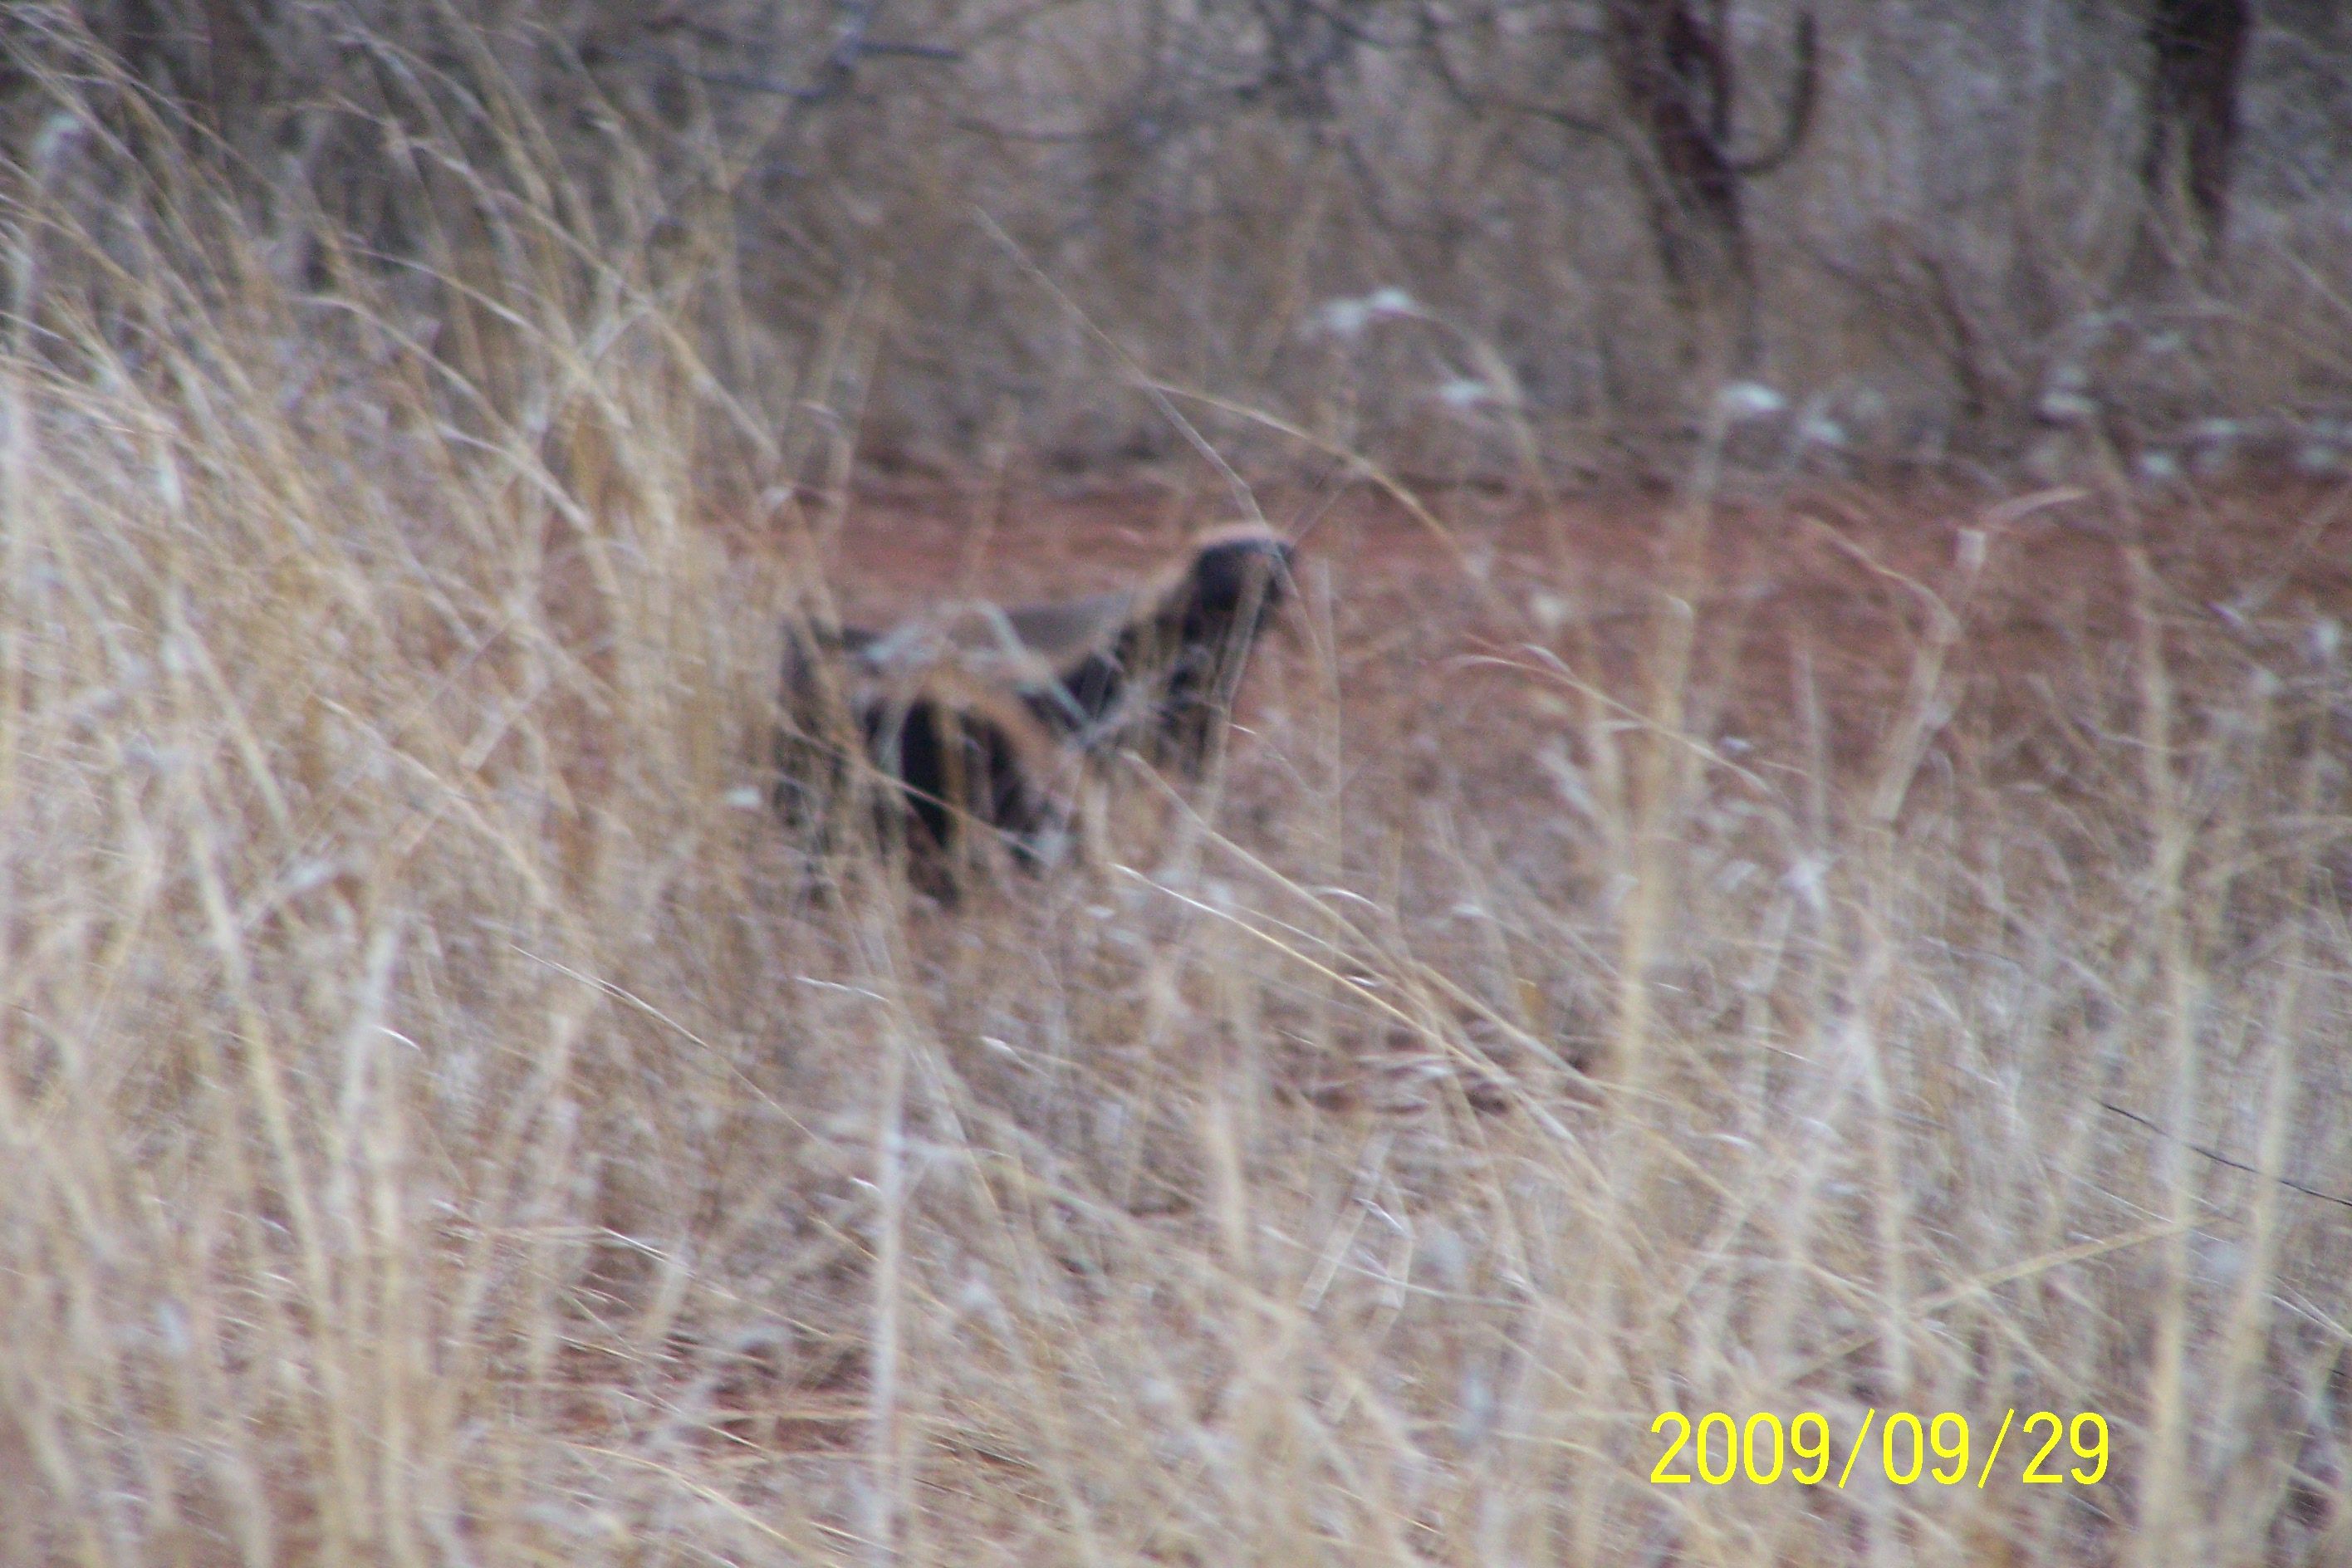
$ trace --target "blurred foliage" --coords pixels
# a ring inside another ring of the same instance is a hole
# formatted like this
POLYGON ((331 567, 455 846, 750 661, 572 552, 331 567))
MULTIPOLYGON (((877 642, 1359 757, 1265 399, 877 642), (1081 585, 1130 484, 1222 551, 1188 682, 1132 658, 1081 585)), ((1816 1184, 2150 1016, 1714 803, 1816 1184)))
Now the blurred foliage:
POLYGON ((713 357, 743 395, 769 396, 851 317, 879 325, 887 357, 865 413, 865 445, 877 458, 967 458, 1001 437, 1072 465, 1172 451, 1175 437, 1141 398, 1107 395, 1127 374, 1076 312, 1160 376, 1265 407, 1328 437, 1407 458, 1462 458, 1461 414, 1438 390, 1470 379, 1571 460, 1682 423, 1699 376, 1737 360, 1867 451, 2017 450, 2053 388, 2082 389, 2133 439, 2160 438, 2197 419, 2340 417, 2352 356, 2343 213, 2352 209, 2352 22, 2333 5, 2263 6, 2246 55, 2228 240, 2210 268, 2154 281, 2136 266, 2154 55, 2143 5, 1568 0, 728 0, 707 4, 298 5, 280 0, 139 0, 10 10, 0 100, 12 178, 23 180, 59 109, 112 117, 133 90, 236 190, 310 288, 331 286, 330 235, 384 268, 453 267, 484 180, 530 180, 533 158, 569 174, 600 245, 722 273, 745 308, 713 357), (1612 42, 1667 24, 1698 29, 1651 92, 1612 42), (1328 305, 1394 287, 1415 305, 1370 334, 1329 330, 1328 305), (1695 128, 1717 181, 1678 179, 1656 114, 1695 128), (1737 274, 1735 321, 1677 268, 1737 274), (683 238, 730 233, 727 254, 683 238))

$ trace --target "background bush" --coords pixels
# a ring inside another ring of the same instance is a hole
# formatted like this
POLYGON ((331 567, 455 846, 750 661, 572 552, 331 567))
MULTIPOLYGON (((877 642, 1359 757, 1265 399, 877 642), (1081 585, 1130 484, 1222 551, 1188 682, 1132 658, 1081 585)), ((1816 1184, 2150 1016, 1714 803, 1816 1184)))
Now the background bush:
MULTIPOLYGON (((296 289, 325 285, 323 248, 357 246, 336 265, 451 271, 483 238, 483 199, 429 150, 447 143, 487 153, 530 117, 529 153, 568 174, 603 261, 645 267, 688 232, 738 302, 710 357, 737 395, 787 408, 819 344, 870 331, 885 358, 864 421, 876 457, 972 458, 1000 441, 1076 464, 1169 450, 1171 434, 1138 399, 1103 395, 1127 375, 1073 317, 1080 310, 1158 375, 1252 404, 1390 457, 1493 465, 1439 392, 1475 382, 1525 411, 1551 453, 1573 461, 1684 427, 1694 368, 1726 331, 1688 318, 1661 269, 1641 125, 1609 54, 1612 20, 1642 0, 1518 5, 1498 0, 863 0, 836 4, 345 5, 147 0, 110 7, 16 7, 8 24, 7 140, 22 153, 96 75, 120 68, 90 110, 120 119, 122 93, 148 94, 165 134, 220 173, 296 289), (1331 304, 1399 288, 1426 314, 1350 333, 1331 304), (614 167, 634 172, 629 200, 613 197, 614 167)), ((2336 5, 2273 0, 2256 7, 2244 60, 2226 242, 2211 265, 2149 267, 2143 167, 2151 130, 2151 4, 1748 3, 1690 7, 1728 68, 1725 152, 1750 158, 1788 132, 1801 38, 1814 39, 1811 108, 1784 161, 1738 182, 1756 294, 1752 371, 1793 397, 1817 436, 1886 454, 2016 452, 2037 415, 2083 394, 2133 442, 2340 441, 2349 353, 2352 26, 2336 5)), ((2168 0, 2175 10, 2229 10, 2227 0, 2168 0)))

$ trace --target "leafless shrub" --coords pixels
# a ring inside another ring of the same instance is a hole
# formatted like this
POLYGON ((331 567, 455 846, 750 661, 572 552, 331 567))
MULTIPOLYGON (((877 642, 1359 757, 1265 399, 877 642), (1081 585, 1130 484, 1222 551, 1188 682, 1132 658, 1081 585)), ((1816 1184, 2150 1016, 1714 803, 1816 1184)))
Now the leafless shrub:
POLYGON ((2051 377, 2082 359, 2103 417, 2126 440, 2163 439, 2203 418, 2340 418, 2347 332, 2337 219, 2348 184, 2339 81, 2351 41, 2326 8, 2284 5, 2221 30, 2228 46, 2150 49, 2181 29, 2151 11, 1900 5, 1584 3, 1532 9, 1471 0, 1377 0, 1363 5, 1103 0, 1039 13, 982 0, 623 8, 585 1, 516 11, 489 31, 431 8, 359 13, 184 3, 79 13, 26 8, 10 18, 0 121, 24 162, 59 103, 58 74, 113 83, 88 101, 111 125, 134 98, 225 179, 288 280, 316 289, 364 267, 441 325, 436 348, 490 392, 503 324, 468 294, 488 255, 520 240, 478 179, 514 126, 534 125, 553 199, 604 258, 729 270, 735 313, 704 321, 710 370, 771 427, 785 421, 803 364, 832 360, 845 310, 874 321, 890 369, 864 407, 868 452, 902 463, 964 458, 1008 429, 1024 447, 1081 465, 1168 453, 1165 426, 1139 401, 1103 395, 1118 371, 1023 268, 1039 266, 1091 317, 1165 372, 1412 467, 1436 460, 1456 434, 1434 392, 1459 374, 1435 342, 1407 332, 1359 353, 1336 388, 1321 306, 1395 285, 1474 340, 1505 345, 1527 417, 1554 460, 1689 423, 1726 364, 1831 408, 1859 449, 1884 454, 2014 448, 2051 377), (2179 185, 2192 228, 2217 233, 2221 178, 2234 168, 2235 239, 2179 289, 2146 290, 2147 214, 2179 185), (596 170, 633 162, 628 202, 596 170), (418 151, 455 139, 463 166, 418 151))

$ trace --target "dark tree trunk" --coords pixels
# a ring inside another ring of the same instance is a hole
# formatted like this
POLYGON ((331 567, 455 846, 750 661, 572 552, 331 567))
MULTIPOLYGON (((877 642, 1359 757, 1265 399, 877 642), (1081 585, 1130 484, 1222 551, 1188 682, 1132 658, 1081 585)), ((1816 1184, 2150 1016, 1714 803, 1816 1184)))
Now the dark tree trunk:
POLYGON ((2252 24, 2252 0, 2152 0, 2146 34, 2153 55, 2142 177, 2153 219, 2169 233, 2189 232, 2207 253, 2218 247, 2226 227, 2230 191, 2230 162, 2238 130, 2241 74, 2252 24))
POLYGON ((1815 30, 1810 13, 1801 15, 1793 41, 1794 62, 1784 122, 1772 149, 1743 159, 1733 151, 1735 82, 1727 40, 1729 0, 1709 0, 1703 11, 1687 0, 1607 0, 1604 13, 1607 56, 1630 125, 1634 161, 1669 296, 1676 308, 1699 331, 1716 331, 1729 347, 1729 367, 1745 371, 1757 356, 1756 283, 1741 199, 1741 182, 1778 166, 1795 152, 1810 126, 1814 101, 1815 30))
POLYGON ((1720 40, 1682 0, 1610 0, 1607 10, 1609 57, 1636 140, 1643 189, 1665 281, 1678 307, 1693 316, 1713 313, 1712 308, 1730 307, 1734 331, 1744 331, 1752 306, 1752 272, 1739 194, 1739 175, 1727 147, 1732 87, 1730 62, 1720 40))

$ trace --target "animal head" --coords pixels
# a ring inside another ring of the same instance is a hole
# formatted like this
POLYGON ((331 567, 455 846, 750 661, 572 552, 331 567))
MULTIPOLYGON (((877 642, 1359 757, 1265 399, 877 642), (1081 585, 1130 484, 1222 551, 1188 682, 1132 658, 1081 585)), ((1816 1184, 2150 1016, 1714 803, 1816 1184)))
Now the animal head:
POLYGON ((1076 600, 1019 607, 1004 612, 1004 621, 1043 669, 1018 687, 1039 719, 1089 752, 1134 744, 1151 756, 1198 773, 1221 734, 1234 693, 1255 641, 1289 592, 1293 547, 1262 525, 1234 524, 1198 535, 1185 553, 1137 588, 1076 600))
POLYGON ((1200 539, 1171 597, 1181 605, 1184 633, 1194 639, 1231 634, 1247 622, 1252 636, 1281 604, 1290 588, 1294 547, 1266 529, 1237 524, 1200 539))
POLYGON ((1200 536, 1186 559, 1163 574, 1146 607, 1136 614, 1108 653, 1127 691, 1130 717, 1122 738, 1139 742, 1147 754, 1197 774, 1223 738, 1232 703, 1255 642, 1290 590, 1293 547, 1262 525, 1235 524, 1200 536))

